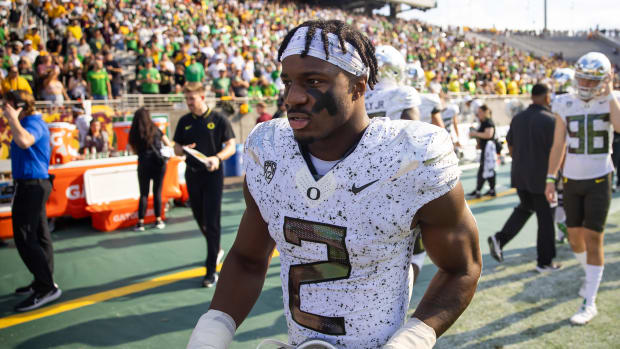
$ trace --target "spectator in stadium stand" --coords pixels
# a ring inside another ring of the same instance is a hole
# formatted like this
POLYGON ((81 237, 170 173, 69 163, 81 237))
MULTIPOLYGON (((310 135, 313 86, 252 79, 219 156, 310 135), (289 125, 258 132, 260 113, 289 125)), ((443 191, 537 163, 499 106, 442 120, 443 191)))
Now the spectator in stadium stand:
POLYGON ((133 152, 138 155, 138 164, 137 171, 140 194, 138 213, 138 222, 133 231, 145 231, 144 220, 147 207, 150 184, 152 180, 153 196, 153 207, 156 220, 154 228, 161 229, 165 228, 165 224, 161 217, 162 211, 162 202, 161 198, 163 179, 165 174, 167 159, 161 155, 160 150, 163 144, 167 146, 173 146, 168 139, 152 121, 150 112, 145 108, 140 108, 135 112, 129 134, 129 144, 133 152))
POLYGON ((62 42, 56 37, 56 33, 53 29, 48 31, 48 36, 47 40, 45 44, 45 48, 48 53, 52 55, 60 55, 62 51, 63 47, 62 42))
POLYGON ((477 110, 476 115, 480 123, 480 124, 477 130, 471 129, 469 135, 477 140, 478 147, 481 151, 480 156, 480 163, 477 175, 477 182, 475 190, 467 195, 478 198, 482 196, 496 196, 495 186, 496 182, 495 164, 491 165, 488 164, 490 155, 487 149, 487 143, 494 140, 495 136, 495 126, 491 116, 491 111, 487 105, 481 105, 477 110), (490 190, 482 195, 480 192, 485 182, 485 181, 489 181, 490 190))
POLYGON ((161 59, 159 63, 159 69, 161 78, 160 87, 160 94, 168 94, 173 92, 173 88, 175 84, 174 76, 175 72, 175 66, 169 58, 167 54, 163 54, 161 59))
POLYGON ((272 115, 266 112, 266 107, 265 103, 261 102, 260 102, 256 104, 256 109, 259 116, 256 121, 257 125, 258 124, 262 122, 268 121, 272 119, 272 115))
POLYGON ((219 69, 218 77, 213 80, 213 84, 212 88, 215 93, 216 97, 220 98, 221 97, 234 95, 234 91, 232 89, 231 81, 228 77, 228 73, 226 67, 219 69))
POLYGON ((86 153, 95 154, 108 152, 110 148, 108 135, 106 131, 102 129, 102 125, 100 120, 95 119, 90 120, 90 126, 87 134, 84 140, 84 143, 82 149, 80 149, 80 153, 84 154, 86 153))
POLYGON ((30 61, 26 59, 22 58, 18 63, 18 67, 19 75, 28 81, 30 88, 34 90, 35 83, 34 80, 35 75, 32 69, 30 61))
POLYGON ((184 64, 180 63, 176 63, 175 66, 174 81, 176 86, 176 90, 182 89, 186 82, 185 77, 185 68, 184 64))
POLYGON ((22 49, 24 44, 20 41, 15 41, 13 44, 13 51, 10 55, 11 66, 12 65, 17 65, 21 56, 22 49))
POLYGON ((207 157, 203 162, 190 155, 186 156, 187 168, 185 174, 193 216, 207 242, 206 275, 202 282, 202 287, 213 287, 217 281, 216 267, 223 254, 220 245, 221 227, 220 222, 223 185, 223 177, 222 162, 235 154, 235 136, 230 123, 226 117, 208 108, 205 99, 205 89, 201 83, 186 83, 183 90, 190 113, 183 115, 179 120, 174 134, 175 152, 178 156, 185 155, 183 145, 195 149, 207 157))
POLYGON ((103 58, 100 54, 95 57, 94 67, 87 73, 87 79, 89 95, 95 100, 107 100, 112 94, 110 81, 109 76, 103 64, 103 58))
POLYGON ((33 93, 30 85, 27 80, 19 75, 18 67, 16 65, 12 65, 9 69, 6 78, 2 80, 2 90, 4 94, 10 91, 19 90, 23 90, 31 94, 33 93))
POLYGON ((190 61, 191 63, 185 69, 185 78, 187 82, 200 82, 200 83, 204 82, 205 77, 205 73, 204 66, 196 60, 195 56, 192 56, 190 61))
POLYGON ((41 95, 44 100, 52 102, 52 105, 57 106, 62 106, 65 99, 70 100, 67 94, 64 86, 58 78, 60 74, 60 69, 58 66, 54 66, 54 67, 44 80, 42 86, 41 95))
POLYGON ((18 90, 6 94, 2 112, 8 121, 13 137, 10 148, 10 153, 12 174, 16 187, 11 209, 12 215, 12 223, 15 245, 23 262, 35 278, 29 285, 14 290, 17 295, 28 295, 30 296, 15 306, 15 310, 21 312, 36 309, 59 298, 62 292, 53 281, 53 248, 49 229, 47 224, 46 203, 53 187, 48 172, 51 154, 49 129, 40 114, 36 112, 34 96, 26 91, 18 90))
POLYGON ((138 78, 140 83, 140 89, 141 93, 146 94, 159 94, 159 84, 161 81, 161 77, 159 71, 153 67, 153 59, 148 57, 145 61, 145 65, 144 69, 140 70, 138 74, 138 78))
POLYGON ((68 67, 68 69, 72 69, 83 66, 83 62, 84 58, 83 56, 79 54, 77 47, 78 46, 72 45, 69 48, 65 61, 68 67))
POLYGON ((31 40, 25 40, 24 43, 24 48, 22 52, 21 53, 21 57, 26 58, 30 61, 31 65, 35 60, 39 54, 40 53, 36 50, 34 48, 31 40))
POLYGON ((123 88, 123 70, 120 64, 114 59, 114 55, 111 50, 105 53, 105 57, 104 66, 105 66, 109 76, 111 76, 111 90, 113 98, 120 98, 123 88))
POLYGON ((235 97, 248 97, 248 89, 250 85, 248 81, 244 80, 242 74, 242 70, 235 67, 231 84, 235 97))
POLYGON ((532 104, 525 110, 515 115, 511 122, 507 136, 508 148, 513 160, 511 175, 512 187, 516 187, 520 202, 500 231, 488 238, 491 256, 499 262, 503 261, 502 249, 519 233, 532 214, 536 213, 538 223, 537 244, 537 268, 539 272, 558 270, 559 265, 553 263, 556 253, 554 236, 555 230, 554 225, 553 210, 544 195, 549 157, 553 141, 555 125, 555 116, 550 112, 551 90, 546 84, 538 84, 533 87, 532 94, 532 104))

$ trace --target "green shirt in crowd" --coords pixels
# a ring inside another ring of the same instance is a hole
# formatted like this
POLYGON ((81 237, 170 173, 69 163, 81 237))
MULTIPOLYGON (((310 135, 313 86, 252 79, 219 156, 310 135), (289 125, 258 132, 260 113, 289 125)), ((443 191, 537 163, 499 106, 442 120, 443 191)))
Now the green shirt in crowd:
POLYGON ((205 76, 205 71, 203 65, 197 62, 194 63, 189 65, 185 70, 185 77, 187 82, 201 82, 204 80, 205 76))
POLYGON ((159 84, 146 82, 146 79, 149 78, 157 80, 161 80, 160 74, 158 70, 154 68, 148 69, 144 69, 140 70, 139 74, 139 80, 141 80, 141 92, 147 94, 159 94, 159 84))
POLYGON ((216 97, 228 96, 231 84, 231 82, 230 78, 226 77, 224 78, 218 78, 213 81, 213 89, 216 90, 224 90, 224 94, 216 92, 216 97))
POLYGON ((87 76, 87 80, 91 86, 91 91, 92 95, 103 96, 108 96, 108 91, 107 84, 110 80, 107 72, 104 67, 100 70, 96 71, 92 70, 88 72, 87 76))

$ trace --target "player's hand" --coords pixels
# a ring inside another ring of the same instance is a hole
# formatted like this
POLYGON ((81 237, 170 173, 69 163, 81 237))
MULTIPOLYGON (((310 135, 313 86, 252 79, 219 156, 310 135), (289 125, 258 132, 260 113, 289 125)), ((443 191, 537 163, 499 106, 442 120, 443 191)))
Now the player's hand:
POLYGON ((557 202, 557 195, 555 187, 555 183, 546 183, 545 194, 545 196, 547 200, 550 204, 553 204, 557 202))

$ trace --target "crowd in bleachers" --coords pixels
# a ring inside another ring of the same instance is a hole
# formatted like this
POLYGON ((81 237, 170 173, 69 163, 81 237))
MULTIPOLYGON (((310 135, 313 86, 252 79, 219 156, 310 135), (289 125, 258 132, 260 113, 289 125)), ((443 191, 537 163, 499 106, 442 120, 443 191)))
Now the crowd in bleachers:
POLYGON ((30 88, 38 98, 60 104, 67 99, 100 99, 115 98, 124 93, 163 94, 179 92, 186 81, 204 82, 216 96, 247 97, 276 96, 283 87, 279 77, 281 66, 276 60, 279 42, 290 28, 306 20, 320 18, 340 19, 358 27, 377 44, 390 44, 400 50, 411 65, 419 64, 425 70, 427 85, 438 84, 446 91, 479 94, 527 94, 535 82, 551 75, 554 69, 569 64, 559 58, 537 57, 504 45, 479 41, 466 35, 467 28, 443 29, 414 20, 391 20, 381 15, 367 16, 334 9, 323 9, 289 1, 154 0, 34 0, 21 7, 18 2, 0 1, 0 46, 2 89, 30 88), (21 9, 35 13, 26 24, 16 13, 21 9), (45 23, 45 35, 41 34, 36 22, 45 23), (121 62, 117 57, 132 57, 121 62))

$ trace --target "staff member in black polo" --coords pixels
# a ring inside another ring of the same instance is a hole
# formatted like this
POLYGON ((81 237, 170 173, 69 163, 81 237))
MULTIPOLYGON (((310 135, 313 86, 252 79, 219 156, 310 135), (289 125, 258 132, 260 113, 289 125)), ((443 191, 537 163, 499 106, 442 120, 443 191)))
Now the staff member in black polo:
POLYGON ((512 121, 507 136, 508 147, 513 159, 511 176, 512 186, 516 188, 521 203, 516 207, 500 232, 490 236, 488 240, 491 256, 499 262, 503 261, 502 248, 513 238, 517 235, 532 214, 536 213, 538 223, 537 246, 537 271, 542 272, 557 270, 560 266, 552 262, 556 255, 554 236, 553 211, 545 197, 545 190, 549 156, 553 140, 555 125, 555 119, 550 110, 551 92, 548 86, 544 84, 536 84, 532 90, 532 104, 525 110, 515 116, 512 121))
POLYGON ((205 100, 205 91, 202 84, 189 82, 184 88, 185 99, 190 112, 179 119, 174 136, 176 155, 184 155, 182 147, 187 146, 207 155, 206 164, 189 155, 185 158, 187 166, 185 176, 192 212, 207 243, 206 274, 202 283, 203 287, 212 287, 217 281, 216 264, 223 255, 220 245, 221 230, 220 226, 221 204, 223 188, 223 179, 222 162, 235 154, 235 136, 230 123, 226 118, 208 107, 205 100))
POLYGON ((36 113, 34 97, 28 92, 23 90, 17 90, 6 93, 3 111, 8 121, 13 137, 10 148, 12 175, 16 186, 12 206, 12 224, 15 244, 22 260, 34 277, 34 281, 29 285, 16 289, 15 294, 30 296, 15 307, 15 311, 29 311, 40 307, 59 298, 62 292, 53 281, 53 251, 51 238, 47 223, 46 203, 52 189, 48 171, 50 159, 50 133, 40 114, 36 113))

